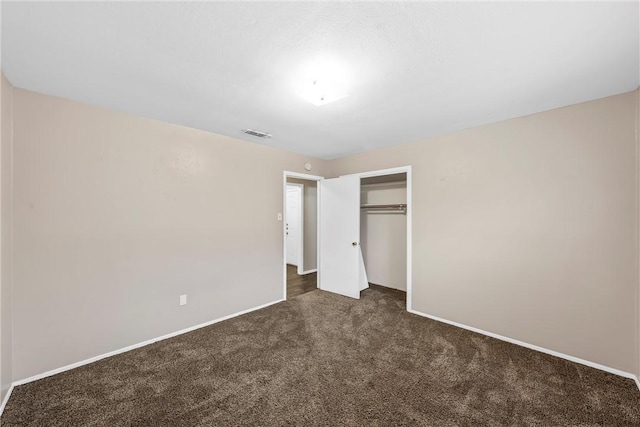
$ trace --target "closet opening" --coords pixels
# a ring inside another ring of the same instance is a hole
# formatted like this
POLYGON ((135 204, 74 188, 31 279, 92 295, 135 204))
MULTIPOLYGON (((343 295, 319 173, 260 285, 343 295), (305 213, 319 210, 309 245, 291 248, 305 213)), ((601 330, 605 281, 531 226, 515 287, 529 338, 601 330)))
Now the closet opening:
POLYGON ((412 250, 411 241, 412 218, 411 165, 395 168, 340 176, 336 178, 325 179, 320 182, 320 239, 318 268, 320 289, 360 300, 361 292, 372 286, 381 286, 405 292, 406 310, 411 311, 412 250))
POLYGON ((403 172, 361 177, 360 194, 360 244, 368 285, 395 289, 407 293, 408 228, 407 213, 408 208, 407 185, 407 172, 403 172))

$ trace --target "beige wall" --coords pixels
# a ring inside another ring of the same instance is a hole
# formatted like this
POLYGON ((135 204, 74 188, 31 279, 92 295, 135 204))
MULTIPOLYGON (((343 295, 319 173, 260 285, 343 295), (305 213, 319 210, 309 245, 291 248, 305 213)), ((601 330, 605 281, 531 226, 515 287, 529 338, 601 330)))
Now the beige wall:
MULTIPOLYGON (((302 171, 306 157, 195 130, 97 108, 17 89, 13 90, 14 206, 10 206, 11 138, 4 138, 8 83, 3 80, 2 107, 2 336, 0 354, 4 373, 8 321, 5 290, 6 218, 14 215, 13 381, 281 298, 282 292, 282 224, 274 218, 282 209, 282 170, 302 171), (178 295, 187 293, 189 305, 179 307, 178 295)), ((638 291, 636 126, 638 93, 634 92, 414 143, 326 162, 313 159, 315 174, 329 176, 407 165, 413 165, 413 267, 414 309, 626 371, 640 373, 638 291)))
POLYGON ((419 142, 342 158, 331 162, 332 176, 409 165, 413 166, 413 306, 416 310, 629 372, 638 370, 635 352, 638 330, 636 313, 638 284, 636 234, 636 143, 634 132, 636 94, 633 92, 468 130, 419 142))
MULTIPOLYGON (((407 244, 406 215, 397 211, 392 212, 369 210, 361 210, 361 225, 360 242, 368 280, 371 283, 406 291, 407 256, 406 252, 407 244)), ((406 203, 406 182, 392 183, 365 185, 361 185, 361 204, 383 204, 406 203)))
POLYGON ((283 207, 282 170, 304 172, 304 162, 313 161, 315 173, 322 174, 325 162, 252 143, 89 106, 15 88, 14 93, 14 346, 13 379, 17 380, 282 298, 282 223, 275 218, 283 207), (179 307, 179 294, 188 294, 188 305, 179 307))
POLYGON ((1 79, 0 97, 1 101, 0 138, 0 186, 1 190, 0 205, 0 296, 0 403, 4 398, 12 382, 12 299, 11 224, 12 214, 11 209, 12 191, 11 187, 12 165, 12 97, 13 88, 2 72, 1 79))
POLYGON ((287 178, 287 182, 300 184, 304 185, 304 204, 303 213, 304 217, 303 222, 304 243, 303 256, 303 271, 315 270, 317 266, 317 182, 313 181, 291 178, 287 178))

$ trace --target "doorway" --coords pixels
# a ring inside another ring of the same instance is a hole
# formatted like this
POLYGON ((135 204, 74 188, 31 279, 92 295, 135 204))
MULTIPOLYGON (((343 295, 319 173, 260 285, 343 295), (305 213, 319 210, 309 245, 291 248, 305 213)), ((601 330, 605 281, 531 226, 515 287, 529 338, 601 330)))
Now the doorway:
MULTIPOLYGON (((317 185, 316 202, 316 224, 314 228, 317 234, 314 257, 316 268, 310 271, 305 270, 303 259, 303 273, 315 273, 317 281, 311 286, 312 290, 317 288, 355 298, 360 298, 360 292, 368 286, 367 275, 360 246, 360 224, 361 208, 371 209, 371 206, 362 206, 361 196, 363 180, 370 185, 373 177, 383 177, 394 174, 396 177, 379 178, 383 181, 391 180, 395 181, 398 177, 403 176, 406 199, 406 203, 385 203, 388 208, 400 208, 405 218, 404 226, 406 237, 403 242, 406 247, 406 255, 404 260, 407 278, 401 281, 406 285, 406 310, 412 311, 412 166, 405 166, 394 168, 358 173, 331 179, 310 175, 284 171, 283 176, 283 208, 286 213, 286 192, 288 179, 295 184, 296 179, 313 182, 317 185)), ((292 272, 297 272, 297 268, 287 264, 285 222, 283 226, 283 299, 287 300, 287 276, 294 277, 292 272), (289 268, 292 273, 287 275, 289 268)), ((310 247, 306 242, 305 248, 310 247)))
MULTIPOLYGON (((319 288, 356 299, 360 299, 360 292, 368 287, 368 274, 363 258, 362 238, 366 241, 371 238, 361 233, 361 223, 365 210, 368 216, 383 215, 389 220, 400 220, 398 225, 386 220, 385 231, 398 230, 405 236, 394 236, 393 242, 388 235, 377 233, 385 256, 370 253, 377 264, 380 259, 400 259, 394 266, 393 272, 387 271, 376 277, 384 277, 386 287, 406 288, 406 308, 411 311, 412 273, 412 185, 411 166, 402 167, 347 175, 321 181, 320 186, 321 199, 320 236, 321 241, 319 263, 319 288), (388 185, 393 182, 395 187, 375 192, 379 195, 394 194, 399 190, 398 199, 394 196, 389 200, 361 200, 365 185, 369 188, 365 191, 372 194, 371 185, 388 185), (385 243, 392 243, 395 250, 390 251, 385 243)), ((383 219, 379 216, 375 219, 383 219)))
POLYGON ((407 237, 406 226, 406 173, 361 178, 361 200, 360 243, 369 284, 371 284, 406 292, 407 272, 406 268, 407 250, 406 241, 407 237))
POLYGON ((319 194, 318 182, 323 177, 284 171, 283 214, 284 252, 283 256, 284 272, 284 288, 283 293, 284 299, 293 298, 316 289, 317 285, 318 245, 319 245, 318 232, 319 194))
POLYGON ((287 182, 286 189, 286 198, 285 202, 286 208, 285 214, 286 256, 286 264, 297 267, 297 273, 300 274, 303 270, 303 264, 302 260, 304 248, 304 233, 300 232, 303 224, 304 208, 304 184, 287 182))

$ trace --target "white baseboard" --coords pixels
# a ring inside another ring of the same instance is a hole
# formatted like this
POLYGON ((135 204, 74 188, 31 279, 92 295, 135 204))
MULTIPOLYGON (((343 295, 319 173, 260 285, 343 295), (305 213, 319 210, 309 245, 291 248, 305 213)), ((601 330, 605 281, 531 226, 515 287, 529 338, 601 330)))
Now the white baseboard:
POLYGON ((631 373, 572 356, 514 339, 510 338, 452 321, 410 309, 408 311, 414 314, 474 332, 504 341, 547 354, 601 370, 617 375, 635 380, 637 386, 640 390, 640 382, 637 376, 631 373))
POLYGON ((308 270, 301 272, 303 273, 299 273, 299 275, 304 275, 317 272, 317 268, 315 269, 308 270))
POLYGON ((7 393, 0 406, 0 416, 1 416, 3 412, 12 393, 15 386, 16 385, 12 384, 11 385, 9 388, 7 393))
POLYGON ((33 376, 13 382, 9 391, 0 408, 0 417, 14 387, 35 381, 85 365, 95 362, 99 360, 119 354, 157 342, 189 332, 254 311, 258 310, 283 301, 285 301, 281 299, 276 301, 271 302, 235 313, 184 329, 145 341, 87 359, 33 376))
MULTIPOLYGON (((100 355, 20 380, 14 381, 11 385, 7 393, 0 406, 0 416, 1 416, 15 387, 48 377, 69 370, 92 363, 99 360, 119 354, 192 331, 276 304, 285 300, 281 299, 235 313, 200 324, 139 343, 100 355)), ((634 380, 640 391, 640 380, 636 375, 613 368, 534 345, 469 326, 434 316, 410 309, 408 311, 414 314, 494 338, 578 363, 634 380)))

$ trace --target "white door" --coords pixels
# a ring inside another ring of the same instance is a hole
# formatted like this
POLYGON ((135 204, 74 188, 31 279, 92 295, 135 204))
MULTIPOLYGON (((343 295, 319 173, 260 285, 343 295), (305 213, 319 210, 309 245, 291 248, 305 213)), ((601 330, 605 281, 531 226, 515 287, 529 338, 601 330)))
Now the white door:
POLYGON ((300 241, 301 211, 302 187, 298 185, 291 185, 287 184, 286 191, 286 221, 285 225, 286 233, 286 262, 291 265, 298 266, 299 262, 300 241))
POLYGON ((320 181, 320 246, 319 285, 320 289, 359 299, 361 282, 359 238, 360 234, 360 176, 346 176, 338 178, 320 181))

